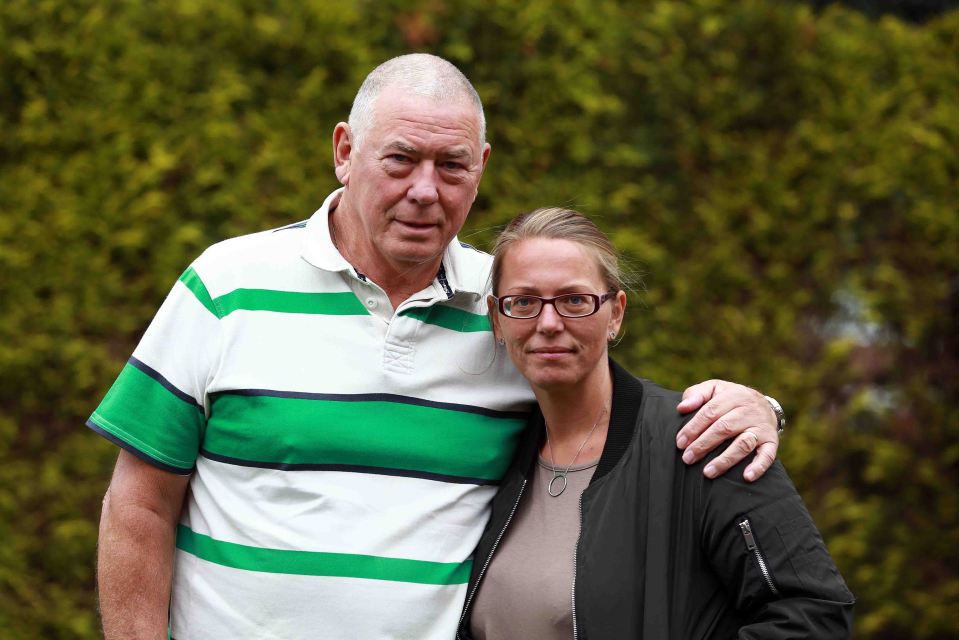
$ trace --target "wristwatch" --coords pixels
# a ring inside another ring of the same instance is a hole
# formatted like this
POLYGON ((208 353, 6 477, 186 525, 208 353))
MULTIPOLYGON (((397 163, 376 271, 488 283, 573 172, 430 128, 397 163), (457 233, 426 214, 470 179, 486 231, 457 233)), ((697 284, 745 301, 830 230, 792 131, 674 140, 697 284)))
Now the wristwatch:
POLYGON ((764 397, 772 408, 776 416, 779 435, 782 435, 786 423, 785 414, 779 402, 771 396, 765 395, 764 397))

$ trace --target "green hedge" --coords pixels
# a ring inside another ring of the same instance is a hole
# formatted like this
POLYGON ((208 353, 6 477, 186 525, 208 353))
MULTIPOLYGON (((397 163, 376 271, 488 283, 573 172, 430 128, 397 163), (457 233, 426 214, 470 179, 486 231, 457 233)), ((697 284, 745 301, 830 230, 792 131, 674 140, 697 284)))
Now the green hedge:
POLYGON ((13 639, 98 637, 93 576, 97 516, 116 450, 82 427, 178 274, 205 246, 219 239, 307 218, 332 188, 331 133, 365 74, 382 59, 409 51, 430 51, 453 60, 474 80, 487 106, 493 157, 463 238, 484 246, 511 215, 540 205, 573 205, 596 217, 644 275, 645 286, 632 296, 627 332, 616 356, 641 374, 677 388, 708 377, 725 377, 757 386, 782 399, 791 420, 781 453, 858 599, 857 638, 955 638, 959 606, 959 214, 959 11, 914 26, 887 16, 877 21, 835 6, 817 14, 800 4, 766 2, 581 0, 246 1, 4 0, 0 10, 0 542, 0 636, 13 639))

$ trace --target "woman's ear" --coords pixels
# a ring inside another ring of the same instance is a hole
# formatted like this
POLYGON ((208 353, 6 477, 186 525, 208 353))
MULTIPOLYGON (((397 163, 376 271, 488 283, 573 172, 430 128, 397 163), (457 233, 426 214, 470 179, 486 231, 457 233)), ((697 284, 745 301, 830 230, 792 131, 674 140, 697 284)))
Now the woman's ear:
POLYGON ((497 304, 495 298, 491 295, 487 295, 487 305, 489 318, 493 333, 494 340, 498 342, 502 340, 499 324, 499 315, 497 309, 497 304))
POLYGON ((627 297, 624 291, 620 290, 616 294, 610 301, 612 311, 609 323, 608 331, 609 335, 618 336, 623 322, 627 303, 627 297))

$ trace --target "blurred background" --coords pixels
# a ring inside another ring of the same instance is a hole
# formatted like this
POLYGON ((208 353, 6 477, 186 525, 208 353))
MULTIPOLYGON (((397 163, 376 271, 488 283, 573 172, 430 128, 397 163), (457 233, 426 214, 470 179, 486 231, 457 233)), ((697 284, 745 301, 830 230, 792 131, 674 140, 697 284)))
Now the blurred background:
POLYGON ((625 336, 613 354, 636 373, 676 388, 714 376, 750 384, 780 399, 790 418, 780 452, 857 599, 857 639, 932 639, 959 638, 959 12, 952 2, 768 2, 596 0, 273 0, 168 0, 2 0, 0 15, 0 638, 97 638, 94 559, 99 508, 117 450, 83 427, 178 275, 210 242, 306 219, 334 186, 330 136, 366 73, 388 57, 416 50, 450 58, 473 80, 486 105, 493 154, 462 240, 487 248, 498 227, 518 212, 545 205, 574 206, 597 219, 643 278, 632 297, 625 336))

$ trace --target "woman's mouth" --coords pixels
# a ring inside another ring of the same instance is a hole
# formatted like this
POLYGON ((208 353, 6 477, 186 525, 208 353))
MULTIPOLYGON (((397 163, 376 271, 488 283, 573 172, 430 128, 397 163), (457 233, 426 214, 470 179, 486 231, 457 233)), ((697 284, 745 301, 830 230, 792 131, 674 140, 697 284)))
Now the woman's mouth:
POLYGON ((573 349, 564 347, 542 347, 538 348, 530 349, 530 353, 536 357, 548 360, 552 360, 559 359, 572 353, 573 349))

